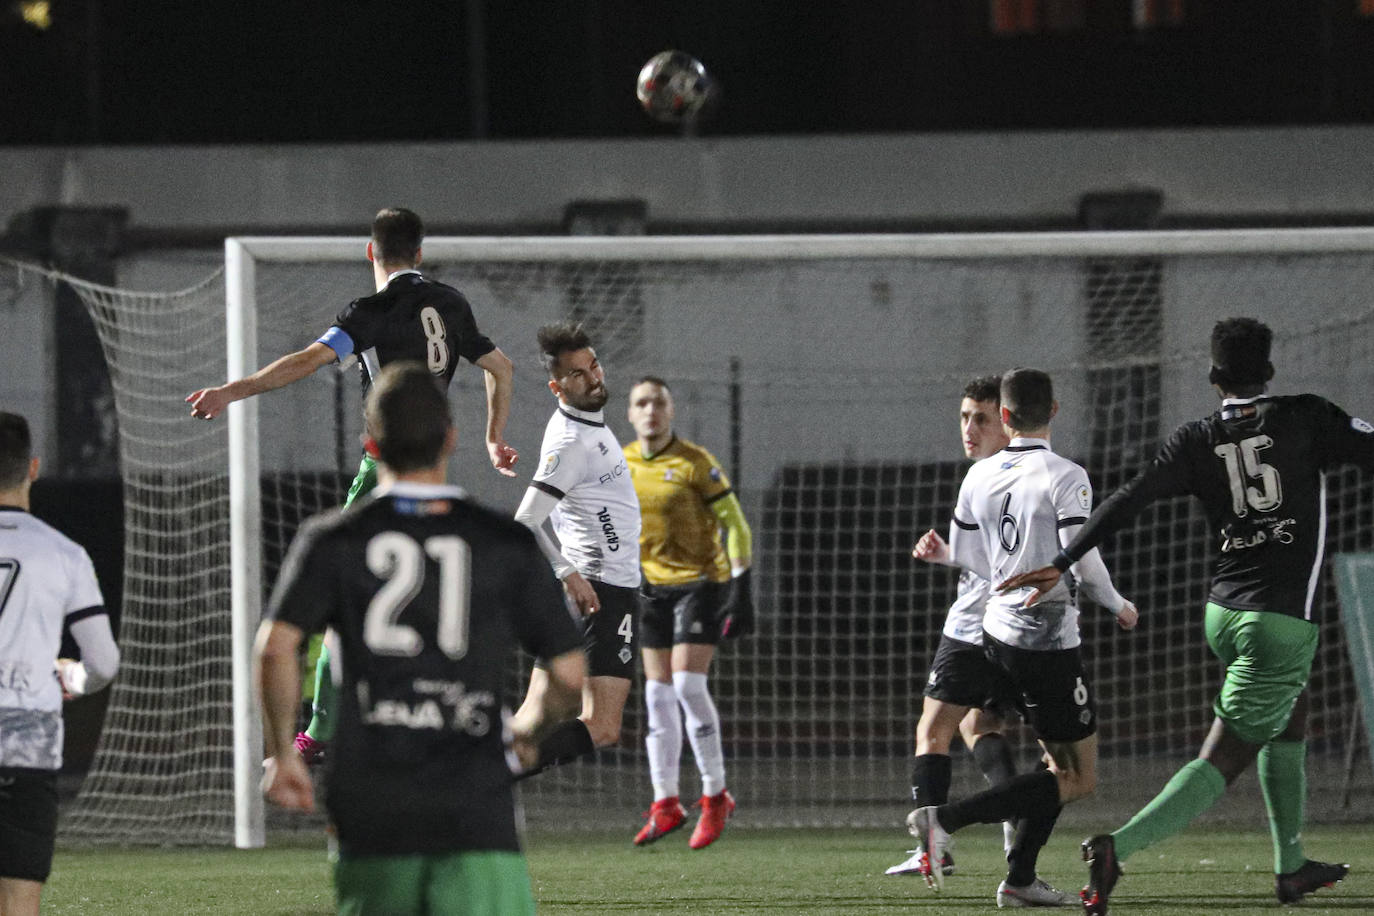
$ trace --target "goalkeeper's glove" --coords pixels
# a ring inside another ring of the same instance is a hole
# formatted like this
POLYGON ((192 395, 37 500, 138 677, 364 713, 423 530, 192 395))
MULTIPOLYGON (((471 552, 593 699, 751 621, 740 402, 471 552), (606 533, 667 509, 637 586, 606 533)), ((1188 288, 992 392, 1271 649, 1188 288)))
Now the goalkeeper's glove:
POLYGON ((750 570, 746 568, 732 579, 729 595, 721 610, 722 625, 721 634, 723 638, 733 639, 753 633, 755 619, 750 570))

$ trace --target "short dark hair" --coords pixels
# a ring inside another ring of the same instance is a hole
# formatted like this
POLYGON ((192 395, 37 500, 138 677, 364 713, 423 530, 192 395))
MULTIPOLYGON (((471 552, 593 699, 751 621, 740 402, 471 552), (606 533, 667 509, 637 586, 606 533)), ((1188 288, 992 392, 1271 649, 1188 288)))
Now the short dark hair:
POLYGON ((661 388, 671 393, 671 388, 667 382, 660 377, 652 375, 644 375, 639 378, 631 385, 631 389, 642 384, 651 384, 661 388))
POLYGON ((963 397, 978 402, 985 402, 1000 403, 1002 378, 996 375, 989 375, 975 378, 966 385, 963 390, 963 397))
POLYGON ((1214 325, 1211 336, 1211 368, 1208 379, 1224 388, 1250 388, 1261 387, 1273 377, 1274 371, 1270 358, 1273 333, 1269 327, 1256 319, 1247 317, 1233 317, 1219 321, 1214 325))
POLYGON ((451 424, 448 400, 439 378, 430 373, 425 365, 417 361, 397 361, 383 368, 374 381, 365 403, 364 413, 367 432, 377 445, 378 458, 396 473, 405 473, 430 467, 438 462, 451 424))
POLYGON ((564 322, 556 324, 543 326, 538 329, 537 339, 543 365, 551 378, 556 378, 558 362, 562 354, 592 347, 590 339, 581 323, 564 322))
POLYGON ((372 224, 373 255, 375 260, 384 264, 408 263, 413 264, 417 262, 424 235, 424 228, 420 217, 412 211, 402 208, 384 208, 377 213, 372 224))
POLYGON ((1048 425, 1053 415, 1054 398, 1052 381, 1048 374, 1038 369, 1018 367, 1007 372, 1001 377, 1000 392, 1001 405, 1006 407, 1010 415, 1010 427, 1018 431, 1025 431, 1041 429, 1048 425))
POLYGON ((21 485, 26 480, 32 455, 32 443, 30 431, 27 421, 22 415, 6 412, 0 412, 0 489, 11 489, 21 485))

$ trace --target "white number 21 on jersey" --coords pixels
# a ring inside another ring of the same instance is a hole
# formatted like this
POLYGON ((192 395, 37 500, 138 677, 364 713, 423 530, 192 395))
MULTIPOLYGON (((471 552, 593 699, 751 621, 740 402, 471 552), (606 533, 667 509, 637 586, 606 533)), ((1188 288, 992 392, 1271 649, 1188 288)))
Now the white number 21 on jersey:
POLYGON ((439 565, 438 610, 435 643, 450 659, 461 659, 468 650, 469 625, 471 550, 466 541, 456 536, 437 536, 426 539, 423 546, 402 532, 388 531, 374 536, 367 545, 366 562, 369 570, 385 582, 369 604, 364 618, 363 640, 374 654, 412 657, 422 652, 425 638, 412 627, 398 623, 399 616, 422 589, 426 569, 425 554, 439 565))

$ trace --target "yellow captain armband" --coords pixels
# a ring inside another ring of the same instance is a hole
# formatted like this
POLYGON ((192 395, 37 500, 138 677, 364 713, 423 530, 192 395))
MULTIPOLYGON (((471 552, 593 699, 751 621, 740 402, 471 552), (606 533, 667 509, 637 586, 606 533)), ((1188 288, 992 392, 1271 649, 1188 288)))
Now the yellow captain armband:
POLYGON ((750 565, 752 557, 752 532, 744 516, 740 502, 734 492, 729 492, 709 504, 711 510, 727 533, 726 552, 735 567, 750 565))

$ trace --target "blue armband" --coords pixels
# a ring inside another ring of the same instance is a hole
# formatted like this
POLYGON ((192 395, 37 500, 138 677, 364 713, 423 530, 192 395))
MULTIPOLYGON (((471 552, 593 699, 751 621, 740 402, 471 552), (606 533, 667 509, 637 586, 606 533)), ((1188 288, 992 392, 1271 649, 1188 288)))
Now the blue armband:
POLYGON ((354 342, 350 335, 337 325, 332 327, 316 340, 318 342, 324 344, 332 349, 336 354, 337 359, 341 361, 354 352, 354 342))

